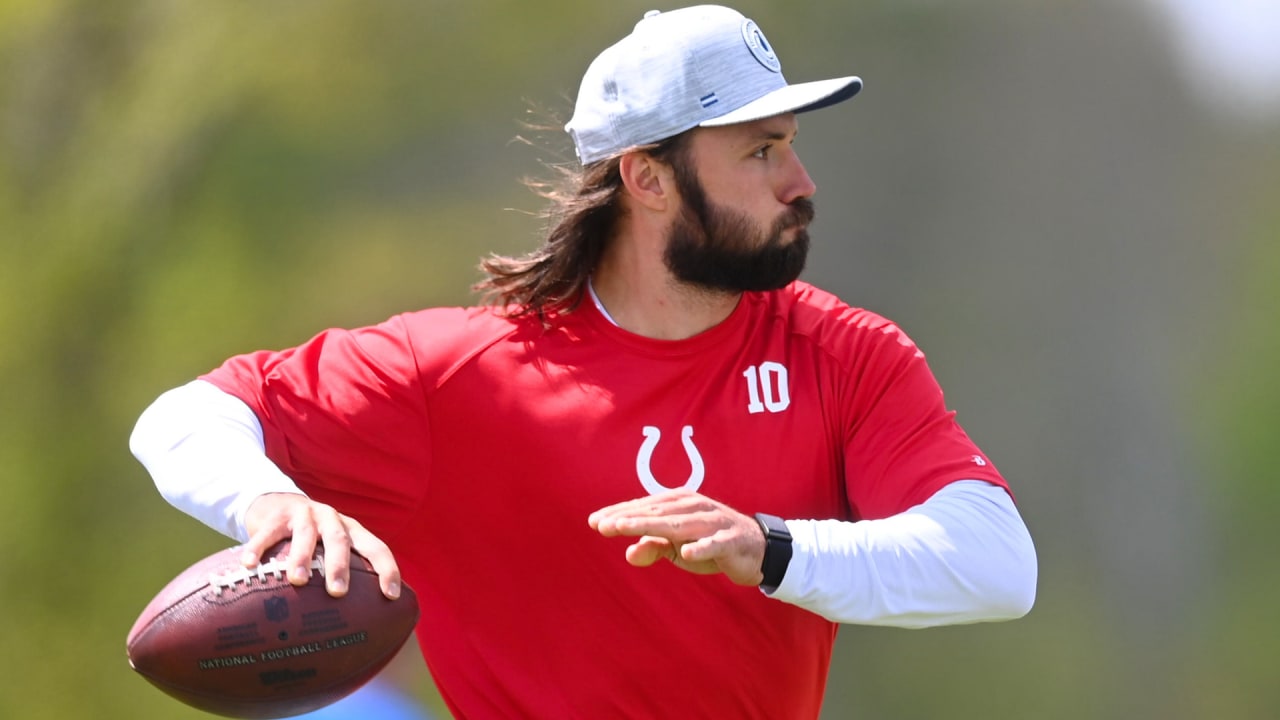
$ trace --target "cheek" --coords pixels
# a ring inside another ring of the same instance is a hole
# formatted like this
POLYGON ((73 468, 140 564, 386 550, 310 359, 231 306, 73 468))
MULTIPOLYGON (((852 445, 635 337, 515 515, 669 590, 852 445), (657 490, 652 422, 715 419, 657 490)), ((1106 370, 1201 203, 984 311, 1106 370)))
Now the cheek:
POLYGON ((775 169, 768 162, 753 159, 747 161, 701 167, 698 174, 702 193, 708 205, 720 208, 750 222, 758 228, 770 228, 784 208, 774 192, 775 169))
POLYGON ((710 201, 724 207, 730 208, 758 221, 771 219, 776 213, 778 203, 764 177, 754 177, 754 173, 745 171, 714 194, 707 197, 710 201))

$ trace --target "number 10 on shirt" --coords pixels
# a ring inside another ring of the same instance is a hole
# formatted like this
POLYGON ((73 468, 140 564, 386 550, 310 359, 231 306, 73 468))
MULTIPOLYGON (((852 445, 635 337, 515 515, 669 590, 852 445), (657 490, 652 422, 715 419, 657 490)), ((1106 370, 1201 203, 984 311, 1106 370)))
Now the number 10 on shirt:
POLYGON ((743 374, 746 380, 748 393, 748 412, 754 414, 766 411, 776 413, 786 410, 790 403, 787 368, 782 364, 771 361, 767 361, 757 366, 750 366, 743 374))

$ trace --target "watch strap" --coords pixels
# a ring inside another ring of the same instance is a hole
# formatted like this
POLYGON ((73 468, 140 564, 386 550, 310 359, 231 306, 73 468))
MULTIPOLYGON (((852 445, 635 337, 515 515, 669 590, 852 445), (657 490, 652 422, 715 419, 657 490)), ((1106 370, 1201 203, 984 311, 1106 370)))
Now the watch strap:
POLYGON ((779 517, 763 513, 756 513, 754 517, 759 524, 765 538, 766 544, 761 568, 763 579, 760 585, 766 592, 772 592, 781 584, 793 554, 792 537, 783 519, 779 517))

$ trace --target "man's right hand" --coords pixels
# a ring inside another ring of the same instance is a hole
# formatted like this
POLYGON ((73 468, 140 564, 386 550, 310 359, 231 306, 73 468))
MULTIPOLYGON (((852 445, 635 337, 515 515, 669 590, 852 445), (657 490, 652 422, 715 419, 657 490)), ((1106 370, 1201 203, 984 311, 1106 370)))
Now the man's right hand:
POLYGON ((326 584, 329 594, 336 597, 345 595, 349 586, 351 551, 357 552, 369 561, 378 575, 383 594, 391 600, 400 596, 401 576, 395 560, 386 544, 354 519, 338 512, 330 506, 312 500, 304 495, 289 493, 269 493, 261 496, 252 502, 245 514, 245 526, 251 538, 244 544, 242 561, 247 568, 257 567, 267 549, 279 541, 292 538, 288 561, 288 578, 293 585, 305 585, 311 574, 310 561, 318 541, 324 547, 326 584))

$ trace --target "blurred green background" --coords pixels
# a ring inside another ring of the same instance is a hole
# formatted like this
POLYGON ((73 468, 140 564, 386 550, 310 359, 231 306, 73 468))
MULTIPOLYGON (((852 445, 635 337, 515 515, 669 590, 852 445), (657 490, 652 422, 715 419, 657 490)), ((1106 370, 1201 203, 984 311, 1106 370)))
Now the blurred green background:
MULTIPOLYGON (((901 323, 925 350, 963 424, 1011 480, 1041 553, 1039 604, 1016 623, 916 631, 843 627, 823 716, 831 718, 1258 718, 1280 718, 1279 532, 1280 378, 1280 69, 1275 14, 1266 3, 1191 0, 901 1, 744 0, 735 5, 765 28, 792 81, 859 73, 867 87, 853 103, 804 117, 798 147, 819 187, 809 279, 901 323), (1233 11, 1261 12, 1230 30, 1233 11)), ((293 345, 327 326, 370 324, 407 308, 468 302, 481 253, 523 251, 539 242, 538 201, 518 183, 568 147, 534 150, 514 140, 532 104, 567 116, 582 70, 599 49, 626 33, 651 2, 428 0, 391 2, 6 0, 0 3, 0 486, 0 581, 7 620, 0 660, 0 718, 197 718, 129 671, 123 638, 146 601, 182 567, 230 542, 167 507, 126 447, 133 420, 156 395, 245 350, 293 345)), ((409 648, 388 676, 443 716, 415 647, 409 648)))

